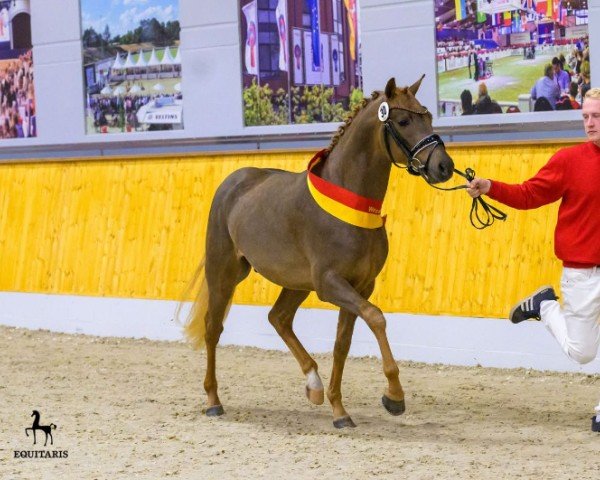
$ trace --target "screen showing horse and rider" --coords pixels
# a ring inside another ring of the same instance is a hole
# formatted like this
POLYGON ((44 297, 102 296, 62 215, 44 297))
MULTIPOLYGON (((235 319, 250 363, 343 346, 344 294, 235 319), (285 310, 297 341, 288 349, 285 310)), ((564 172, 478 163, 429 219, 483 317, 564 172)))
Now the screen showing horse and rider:
POLYGON ((536 0, 443 0, 435 3, 436 49, 438 80, 438 112, 440 116, 453 116, 477 114, 530 112, 581 109, 582 99, 591 86, 587 0, 536 0))

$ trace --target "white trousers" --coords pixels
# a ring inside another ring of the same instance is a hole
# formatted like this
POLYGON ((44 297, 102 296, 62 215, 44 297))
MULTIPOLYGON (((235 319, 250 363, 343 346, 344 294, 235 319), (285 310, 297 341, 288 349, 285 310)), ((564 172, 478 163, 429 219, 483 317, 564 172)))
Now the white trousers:
POLYGON ((561 292, 563 303, 562 309, 558 301, 542 301, 540 310, 541 318, 543 322, 558 342, 565 353, 572 359, 578 363, 583 364, 590 362, 595 359, 600 343, 600 267, 585 269, 563 268, 561 279, 561 292))

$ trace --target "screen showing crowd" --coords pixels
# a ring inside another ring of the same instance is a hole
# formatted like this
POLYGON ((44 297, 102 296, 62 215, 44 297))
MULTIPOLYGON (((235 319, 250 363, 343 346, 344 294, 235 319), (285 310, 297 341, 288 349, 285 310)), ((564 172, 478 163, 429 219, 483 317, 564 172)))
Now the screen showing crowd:
POLYGON ((588 41, 588 0, 435 0, 435 12, 438 84, 438 112, 440 116, 455 116, 477 114, 531 112, 580 109, 582 98, 590 87, 590 55, 588 41))

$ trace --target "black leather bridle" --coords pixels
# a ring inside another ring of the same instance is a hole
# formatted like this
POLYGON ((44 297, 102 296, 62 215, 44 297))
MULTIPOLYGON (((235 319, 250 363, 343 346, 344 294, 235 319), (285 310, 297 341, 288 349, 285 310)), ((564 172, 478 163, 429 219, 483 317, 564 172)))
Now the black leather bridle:
MULTIPOLYGON (((384 125, 384 140, 387 152, 393 164, 399 168, 405 168, 409 174, 422 177, 430 186, 439 190, 449 191, 462 189, 466 189, 468 185, 463 185, 447 188, 437 186, 431 183, 426 172, 431 157, 435 149, 439 146, 444 146, 443 140, 435 133, 427 136, 416 143, 412 148, 396 128, 390 118, 389 113, 393 110, 401 110, 420 115, 430 114, 426 108, 419 111, 401 107, 390 107, 386 105, 387 112, 385 120, 380 118, 384 125), (405 167, 395 159, 390 148, 389 136, 393 139, 396 144, 407 158, 407 163, 405 167), (424 163, 416 155, 432 146, 424 163)), ((493 224, 494 220, 506 220, 507 215, 495 207, 489 204, 480 196, 473 199, 470 214, 470 223, 477 229, 483 229, 493 224), (480 214, 480 207, 484 213, 480 214)), ((470 182, 475 178, 475 171, 468 167, 464 173, 454 167, 453 171, 470 182)))
MULTIPOLYGON (((426 171, 433 151, 439 146, 444 146, 444 143, 440 136, 434 133, 425 137, 416 143, 412 148, 396 128, 389 117, 384 122, 384 136, 385 146, 392 163, 399 168, 405 168, 410 174, 423 177, 428 181, 426 171), (390 148, 389 137, 391 137, 407 158, 407 162, 406 166, 401 165, 394 157, 390 148), (416 156, 422 151, 430 147, 432 147, 424 163, 416 156)), ((420 115, 426 115, 430 112, 425 108, 420 111, 399 107, 389 107, 389 111, 396 110, 401 110, 420 115)))

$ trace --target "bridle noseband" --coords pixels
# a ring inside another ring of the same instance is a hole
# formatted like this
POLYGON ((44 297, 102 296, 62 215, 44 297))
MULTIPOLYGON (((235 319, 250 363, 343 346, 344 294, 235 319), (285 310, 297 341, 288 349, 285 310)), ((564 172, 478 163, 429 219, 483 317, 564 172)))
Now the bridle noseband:
POLYGON ((391 110, 401 110, 420 115, 426 115, 430 112, 425 108, 419 111, 401 107, 389 107, 386 101, 380 105, 378 112, 379 119, 384 123, 384 136, 385 146, 392 163, 397 167, 406 169, 410 174, 423 177, 427 180, 426 171, 433 151, 439 146, 444 146, 444 143, 440 136, 434 133, 425 137, 416 143, 412 148, 396 128, 389 117, 391 110), (406 167, 400 164, 394 157, 391 151, 389 141, 390 136, 405 155, 407 159, 406 167), (422 151, 432 147, 424 163, 416 156, 422 151))

